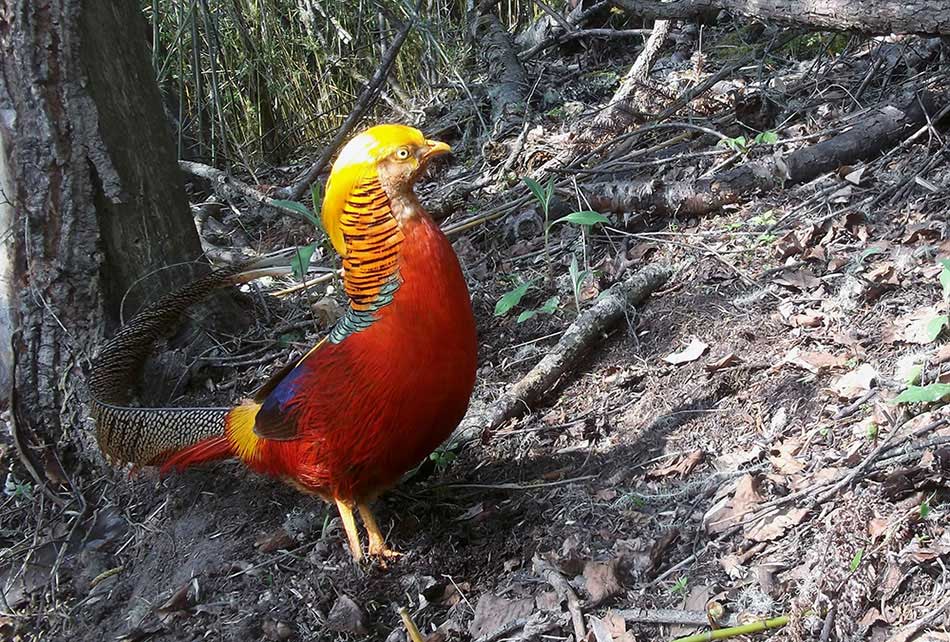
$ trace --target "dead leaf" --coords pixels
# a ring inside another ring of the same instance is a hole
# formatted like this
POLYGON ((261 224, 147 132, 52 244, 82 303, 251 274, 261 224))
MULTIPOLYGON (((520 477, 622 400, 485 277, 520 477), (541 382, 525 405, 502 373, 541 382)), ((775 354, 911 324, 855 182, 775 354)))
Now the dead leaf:
POLYGON ((950 362, 950 343, 949 343, 942 346, 938 351, 934 359, 934 363, 938 365, 945 363, 950 362))
POLYGON ((607 562, 597 562, 589 561, 584 565, 583 574, 585 581, 585 588, 591 600, 595 604, 618 594, 622 591, 622 583, 619 577, 619 560, 615 559, 607 562))
POLYGON ((613 642, 613 637, 606 623, 601 619, 592 615, 587 617, 590 628, 590 632, 595 642, 613 642))
POLYGON ((513 621, 528 617, 534 610, 534 600, 530 598, 511 600, 489 593, 481 595, 476 605, 474 617, 469 626, 469 633, 475 638, 492 633, 513 621))
POLYGON ((864 173, 867 168, 862 166, 844 175, 844 179, 849 182, 856 186, 859 186, 864 173))
POLYGON ((773 245, 777 254, 779 259, 784 261, 788 257, 797 255, 805 250, 796 232, 792 230, 777 239, 773 245))
POLYGON ((790 528, 800 523, 808 513, 808 508, 795 508, 773 518, 759 522, 753 525, 747 526, 745 530, 745 537, 751 541, 760 542, 772 541, 782 536, 790 528))
POLYGON ((800 269, 798 270, 787 270, 781 273, 772 279, 772 282, 787 287, 804 291, 812 289, 816 287, 820 284, 820 280, 810 271, 806 269, 800 269))
POLYGON ((663 360, 671 364, 676 365, 696 361, 705 353, 709 346, 694 336, 689 345, 679 352, 672 353, 666 356, 663 360))
POLYGON ((841 376, 832 384, 831 389, 839 398, 850 401, 859 398, 868 392, 879 376, 875 368, 869 364, 862 364, 862 365, 848 373, 841 376))
POLYGON ((326 625, 330 630, 343 633, 349 633, 359 635, 366 635, 368 631, 366 624, 364 615, 359 607, 352 599, 345 595, 340 595, 332 607, 327 617, 326 625))
POLYGON ((695 450, 688 454, 678 457, 672 464, 649 471, 646 475, 649 478, 657 479, 673 475, 684 477, 694 470, 704 460, 705 454, 702 450, 695 450))
POLYGON ((845 363, 846 359, 842 356, 837 356, 827 352, 815 351, 804 351, 796 347, 789 351, 784 358, 785 362, 797 366, 815 374, 819 374, 830 369, 840 367, 845 363))
POLYGON ((781 443, 777 448, 772 449, 772 454, 768 457, 772 464, 782 473, 788 475, 798 473, 804 469, 805 465, 793 456, 801 449, 802 443, 801 439, 795 438, 788 438, 781 443))
POLYGON ((847 185, 832 193, 829 198, 832 203, 846 203, 850 201, 853 191, 853 185, 847 185))
POLYGON ((739 523, 744 515, 752 510, 761 503, 763 498, 757 491, 757 481, 752 475, 746 474, 735 482, 735 492, 732 498, 725 497, 711 507, 703 517, 703 524, 708 533, 715 534, 726 530, 739 523))
POLYGON ((819 327, 824 323, 825 315, 818 311, 812 310, 807 310, 797 315, 793 315, 788 319, 792 326, 797 327, 815 328, 819 327))
POLYGON ((291 535, 283 528, 279 528, 270 533, 260 536, 255 542, 255 546, 263 553, 271 553, 283 549, 291 549, 296 542, 291 535))
POLYGON ((885 262, 867 271, 865 274, 866 279, 874 283, 884 285, 899 285, 900 282, 897 275, 896 269, 893 263, 889 262, 885 262))
POLYGON ((315 318, 321 327, 329 327, 335 323, 343 314, 343 309, 333 296, 325 296, 311 305, 311 310, 315 318))
POLYGON ((733 353, 729 353, 721 358, 704 366, 707 372, 715 372, 719 370, 735 366, 741 363, 741 359, 733 353))

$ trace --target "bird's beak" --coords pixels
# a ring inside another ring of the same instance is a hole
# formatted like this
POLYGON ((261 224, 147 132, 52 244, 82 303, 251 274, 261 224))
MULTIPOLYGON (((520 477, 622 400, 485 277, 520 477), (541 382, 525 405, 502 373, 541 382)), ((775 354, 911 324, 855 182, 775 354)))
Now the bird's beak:
POLYGON ((449 145, 441 141, 425 140, 425 146, 423 153, 423 159, 428 160, 434 157, 449 153, 452 151, 449 145))

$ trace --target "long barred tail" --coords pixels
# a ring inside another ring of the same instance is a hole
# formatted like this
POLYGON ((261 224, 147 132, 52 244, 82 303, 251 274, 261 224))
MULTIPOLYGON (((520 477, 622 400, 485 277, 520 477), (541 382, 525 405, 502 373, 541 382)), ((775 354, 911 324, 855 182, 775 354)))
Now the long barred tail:
POLYGON ((138 379, 143 365, 157 340, 175 328, 186 310, 191 306, 209 297, 215 290, 249 281, 264 275, 285 274, 288 268, 267 266, 263 261, 251 264, 216 270, 161 298, 141 311, 112 338, 103 345, 93 360, 87 383, 92 399, 91 414, 95 420, 97 441, 102 452, 117 463, 130 462, 139 465, 156 465, 180 450, 201 443, 205 446, 197 450, 191 463, 232 456, 224 434, 229 408, 140 408, 128 406, 131 384, 138 379), (196 458, 199 452, 206 455, 201 459, 196 458))

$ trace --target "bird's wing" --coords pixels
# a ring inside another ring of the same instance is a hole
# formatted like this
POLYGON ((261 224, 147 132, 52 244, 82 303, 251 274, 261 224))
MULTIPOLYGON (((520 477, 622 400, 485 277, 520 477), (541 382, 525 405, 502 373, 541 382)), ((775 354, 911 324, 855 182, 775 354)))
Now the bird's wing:
POLYGON ((327 342, 324 338, 299 360, 289 362, 279 370, 254 393, 254 400, 261 404, 255 418, 254 433, 260 437, 280 441, 296 439, 298 433, 298 427, 290 403, 297 391, 296 382, 303 373, 302 363, 327 342))

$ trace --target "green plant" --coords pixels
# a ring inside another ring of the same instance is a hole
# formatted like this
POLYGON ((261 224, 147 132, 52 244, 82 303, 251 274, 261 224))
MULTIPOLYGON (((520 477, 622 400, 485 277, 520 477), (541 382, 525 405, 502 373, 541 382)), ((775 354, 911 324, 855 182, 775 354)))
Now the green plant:
POLYGON ((850 563, 849 568, 850 572, 853 573, 857 570, 860 565, 863 558, 864 553, 864 549, 859 547, 856 551, 850 563))
POLYGON ((450 450, 440 448, 430 454, 429 459, 435 463, 436 468, 440 470, 444 469, 456 459, 456 454, 450 450))
POLYGON ((496 303, 494 311, 495 316, 502 316, 506 314, 513 308, 518 305, 530 288, 533 287, 534 280, 530 280, 521 283, 504 294, 496 303))
POLYGON ((682 576, 677 579, 670 589, 670 594, 673 595, 681 594, 685 594, 687 587, 688 580, 686 576, 682 576))
POLYGON ((556 311, 560 299, 555 295, 546 300, 544 304, 538 308, 522 311, 517 318, 517 323, 522 323, 540 314, 551 314, 556 311))
POLYGON ((542 187, 537 181, 525 176, 523 180, 538 202, 541 207, 544 217, 544 253, 549 281, 552 277, 551 262, 549 248, 550 224, 549 220, 550 216, 550 207, 554 192, 554 182, 553 177, 548 179, 546 185, 542 187))
POLYGON ((736 153, 744 155, 748 154, 752 147, 757 145, 766 146, 773 146, 778 143, 778 135, 775 131, 768 130, 759 133, 751 140, 742 135, 731 138, 722 138, 717 145, 726 147, 736 153))
POLYGON ((922 501, 919 507, 919 515, 922 520, 927 520, 931 513, 930 501, 933 497, 933 495, 930 496, 922 501))
MULTIPOLYGON (((938 314, 928 321, 925 330, 925 337, 929 343, 935 341, 950 327, 950 260, 943 259, 939 261, 941 268, 938 278, 942 289, 942 300, 944 308, 944 314, 938 314)), ((896 403, 938 403, 950 399, 950 384, 942 383, 932 383, 924 386, 910 385, 896 397, 896 403)))
POLYGON ((575 307, 578 314, 580 313, 580 291, 584 281, 591 271, 587 270, 580 270, 577 260, 576 254, 574 254, 569 268, 569 274, 571 279, 572 291, 575 303, 575 307))

